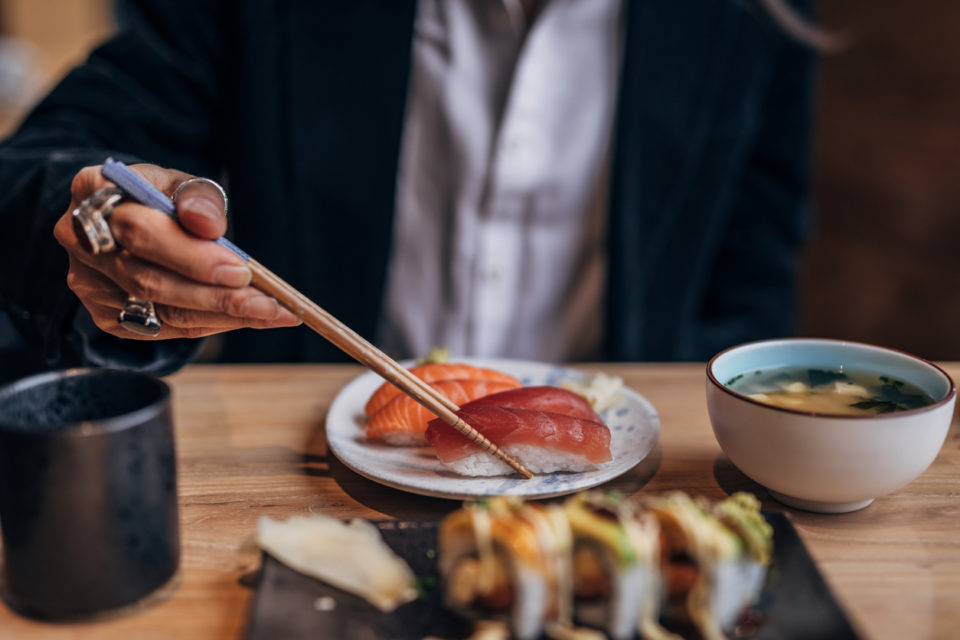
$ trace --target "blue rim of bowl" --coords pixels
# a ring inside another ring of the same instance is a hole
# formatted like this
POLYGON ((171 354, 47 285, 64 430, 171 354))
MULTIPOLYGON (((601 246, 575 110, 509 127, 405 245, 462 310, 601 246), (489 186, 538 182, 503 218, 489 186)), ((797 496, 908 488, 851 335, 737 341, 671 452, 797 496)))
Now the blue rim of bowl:
MULTIPOLYGON (((156 386, 160 395, 155 401, 129 412, 105 418, 88 421, 66 422, 51 430, 18 430, 17 433, 24 437, 63 438, 85 437, 95 434, 119 432, 137 426, 162 411, 171 398, 171 387, 164 381, 148 373, 128 369, 83 367, 43 372, 25 377, 0 387, 0 398, 29 388, 49 383, 61 378, 90 375, 129 377, 156 386)), ((7 423, 20 428, 29 426, 29 423, 14 421, 7 423)))
POLYGON ((858 341, 828 338, 791 337, 787 338, 775 338, 746 342, 726 348, 712 357, 706 365, 706 373, 709 381, 721 390, 743 401, 773 410, 793 414, 817 417, 825 417, 856 420, 894 418, 931 411, 950 402, 956 394, 956 387, 952 378, 940 367, 925 359, 901 350, 858 341), (845 344, 869 347, 899 355, 932 367, 949 382, 949 390, 942 399, 927 406, 887 413, 879 413, 859 415, 809 411, 778 406, 756 400, 732 390, 717 379, 712 372, 712 367, 715 361, 726 353, 743 347, 774 342, 815 342, 845 344))

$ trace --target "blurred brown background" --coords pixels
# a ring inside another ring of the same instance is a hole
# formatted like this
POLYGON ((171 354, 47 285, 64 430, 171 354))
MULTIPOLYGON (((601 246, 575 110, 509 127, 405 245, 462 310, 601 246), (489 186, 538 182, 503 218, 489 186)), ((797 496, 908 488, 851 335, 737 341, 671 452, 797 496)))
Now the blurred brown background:
POLYGON ((0 0, 0 137, 6 136, 15 126, 25 110, 72 66, 82 61, 89 49, 113 31, 113 0, 0 0))
POLYGON ((912 2, 879 2, 867 0, 832 0, 820 2, 821 21, 829 28, 846 29, 854 36, 850 49, 823 59, 814 166, 817 218, 803 273, 803 334, 863 340, 899 348, 930 358, 960 360, 960 179, 960 30, 960 4, 947 0, 919 0, 912 2))
MULTIPOLYGON (((903 349, 931 359, 960 360, 960 247, 960 218, 954 211, 960 204, 960 180, 953 176, 960 153, 960 37, 960 4, 947 0, 919 0, 915 2, 879 2, 868 0, 832 0, 820 3, 821 23, 829 29, 846 31, 853 37, 849 49, 823 58, 817 117, 814 164, 816 218, 803 268, 801 334, 855 339, 903 349)), ((0 31, 18 40, 4 52, 24 61, 27 77, 6 71, 0 74, 0 136, 6 134, 33 100, 112 29, 111 0, 0 0, 0 31)))

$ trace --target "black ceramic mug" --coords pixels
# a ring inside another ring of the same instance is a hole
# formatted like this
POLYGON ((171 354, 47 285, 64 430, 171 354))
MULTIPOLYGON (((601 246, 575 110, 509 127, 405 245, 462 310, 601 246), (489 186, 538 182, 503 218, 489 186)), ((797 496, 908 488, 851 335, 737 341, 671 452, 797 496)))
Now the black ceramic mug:
POLYGON ((136 602, 168 581, 177 572, 179 548, 175 453, 169 388, 163 381, 142 373, 102 369, 46 373, 20 380, 0 389, 0 514, 6 594, 12 607, 28 616, 51 619, 80 617, 136 602))

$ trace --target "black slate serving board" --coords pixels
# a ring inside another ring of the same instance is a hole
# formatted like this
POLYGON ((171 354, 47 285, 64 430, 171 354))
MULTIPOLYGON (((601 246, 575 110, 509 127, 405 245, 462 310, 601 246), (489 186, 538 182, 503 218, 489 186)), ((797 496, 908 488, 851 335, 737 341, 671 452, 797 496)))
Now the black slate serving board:
MULTIPOLYGON (((263 554, 263 564, 247 630, 247 640, 304 640, 318 638, 361 640, 417 640, 429 636, 454 639, 468 637, 473 625, 446 611, 441 604, 441 593, 436 567, 436 521, 386 521, 377 523, 387 544, 406 560, 416 575, 422 592, 421 598, 388 614, 382 613, 364 600, 292 570, 267 554, 263 554), (328 611, 321 609, 333 602, 334 608, 328 611)), ((741 626, 733 637, 757 640, 804 640, 809 639, 854 640, 858 637, 833 596, 788 518, 783 513, 767 513, 766 517, 774 531, 774 554, 767 580, 755 611, 748 624, 741 626)))

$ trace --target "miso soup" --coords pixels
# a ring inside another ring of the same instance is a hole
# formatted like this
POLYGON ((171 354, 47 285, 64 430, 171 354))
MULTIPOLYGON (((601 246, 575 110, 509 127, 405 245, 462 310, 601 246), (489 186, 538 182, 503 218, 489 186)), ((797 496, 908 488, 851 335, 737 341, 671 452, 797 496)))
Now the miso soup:
POLYGON ((894 412, 922 407, 933 403, 933 398, 916 386, 875 372, 789 367, 745 372, 727 381, 725 385, 732 390, 761 402, 781 407, 819 413, 856 415, 894 412))

